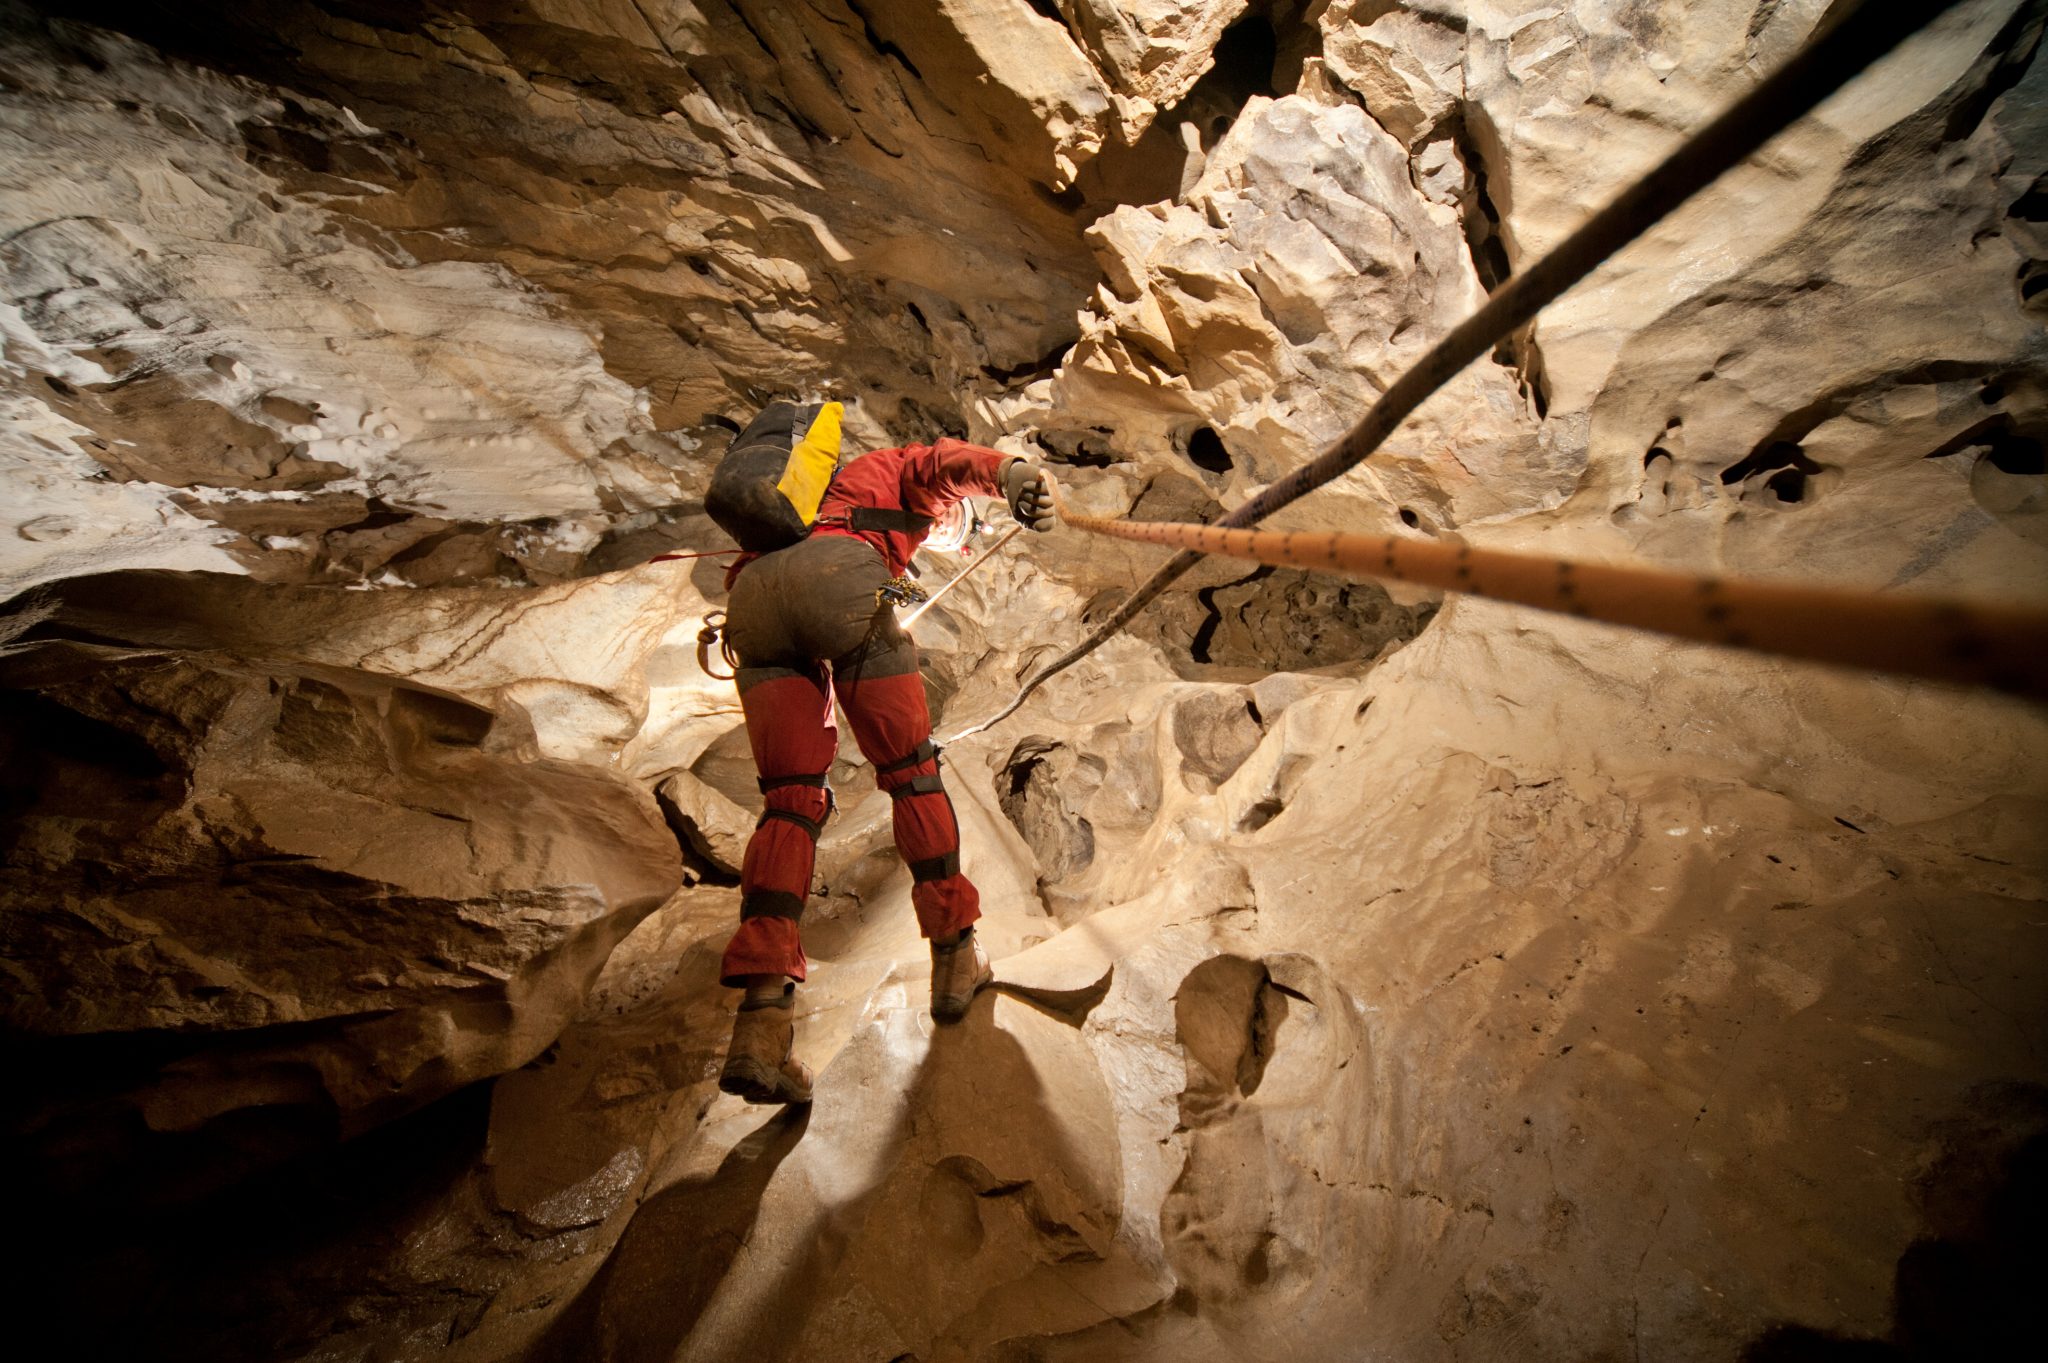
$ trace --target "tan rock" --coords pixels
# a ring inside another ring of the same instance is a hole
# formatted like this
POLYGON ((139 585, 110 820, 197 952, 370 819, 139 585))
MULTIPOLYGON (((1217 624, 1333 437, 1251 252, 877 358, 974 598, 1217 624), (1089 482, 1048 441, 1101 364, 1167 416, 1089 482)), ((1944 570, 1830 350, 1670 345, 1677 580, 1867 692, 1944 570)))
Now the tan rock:
MULTIPOLYGON (((1074 354, 1055 382, 1047 425, 1113 428, 1121 447, 1179 465, 1203 426, 1222 442, 1221 494, 1226 504, 1310 457, 1348 428, 1399 370, 1479 303, 1479 290, 1454 211, 1417 198, 1403 148, 1354 105, 1322 106, 1295 95, 1278 101, 1255 100, 1212 153, 1187 203, 1119 209, 1091 230, 1109 277, 1074 354)), ((1509 481, 1489 475, 1513 465, 1524 506, 1561 495, 1564 470, 1548 466, 1537 480, 1524 472, 1530 462, 1549 463, 1521 423, 1520 404, 1499 370, 1485 365, 1462 377, 1370 475, 1398 503, 1426 502, 1434 518, 1458 522, 1507 510, 1509 481)))
MULTIPOLYGON (((176 1245, 182 1316, 106 1323, 107 1355, 318 1356, 1060 1359, 1734 1357, 1786 1322, 1885 1348, 1913 1254, 2022 1255, 1994 1217, 2044 1125, 2039 930, 2048 731, 2022 703, 1691 646, 1507 607, 1215 562, 990 732, 950 743, 945 766, 998 980, 957 1029, 929 1024, 923 946, 870 772, 843 745, 811 909, 796 1047, 820 1075, 811 1110, 768 1115, 715 1094, 732 1001, 715 976, 737 897, 729 885, 691 885, 620 941, 553 1050, 498 1082, 424 1190, 417 1150, 350 1149, 359 1180, 419 1190, 310 1227, 271 1265, 176 1245)), ((629 566, 658 547, 711 547, 691 507, 728 420, 770 388, 829 382, 871 394, 849 428, 872 443, 950 427, 1056 463, 1072 504, 1096 514, 1207 521, 1320 450, 1435 339, 1803 39, 1819 7, 1332 4, 1299 21, 1235 6, 702 7, 551 1, 514 21, 453 8, 407 28, 315 10, 277 19, 305 98, 160 62, 126 40, 89 37, 101 74, 33 38, 6 115, 46 160, 94 133, 128 181, 40 176, 20 211, 184 231, 178 273, 140 275, 130 248, 1 266, 51 287, 7 311, 11 431, 29 445, 11 539, 29 577, 58 578, 121 555, 190 567, 218 553, 151 485, 87 482, 95 468, 171 469, 164 447, 88 451, 118 357, 82 346, 95 316, 162 365, 167 403, 195 396, 289 444, 430 440, 420 464, 331 455, 366 480, 307 494, 226 486, 308 472, 273 450, 240 471, 193 456, 186 498, 296 572, 423 582, 606 573, 538 588, 348 592, 130 575, 69 584, 13 611, 21 638, 162 656, 233 644, 174 701, 232 700, 231 757, 300 738, 325 786, 277 791, 271 760, 229 763, 209 823, 383 876, 454 865, 450 827, 389 808, 412 768, 359 788, 407 695, 533 727, 544 761, 477 749, 504 770, 562 772, 645 815, 656 784, 714 860, 738 856, 756 793, 732 690, 696 665, 696 623, 720 595, 715 563, 629 566), (268 314, 206 358, 183 347, 236 236, 333 251, 240 266, 296 301, 325 260, 342 286, 444 298, 470 280, 491 325, 453 333, 424 302, 377 325, 293 301, 379 365, 476 349, 483 374, 553 367, 534 397, 458 418, 416 411, 405 386, 331 427, 333 383, 271 380, 268 314), (1264 72, 1202 70, 1235 22, 1272 26, 1295 92, 1236 103, 1264 72), (555 379, 596 365, 599 430, 542 450, 522 414, 572 411, 555 379), (179 179, 167 134, 117 118, 122 83, 181 111, 179 179), (443 475, 506 501, 443 512, 400 495, 443 475), (311 706, 315 681, 389 704, 311 706), (391 846, 335 844, 373 822, 391 846)), ((1967 5, 1639 242, 1448 388, 1366 466, 1289 510, 1287 522, 1897 589, 2036 596, 2042 576, 2038 14, 2003 1, 1967 5)), ((1060 531, 1022 538, 917 624, 942 737, 994 711, 1164 556, 1060 531)), ((362 1042, 397 1067, 506 1062, 576 991, 447 1020, 423 957, 406 1028, 362 1042)), ((227 1058, 136 1101, 159 1127, 314 1101, 302 1075, 227 1058)), ((56 853, 148 794, 132 781, 105 799, 38 796, 33 849, 56 853)), ((91 1226, 89 1299, 166 1257, 91 1226)), ((585 979, 505 949, 476 954, 511 981, 585 979)), ((190 964, 143 972, 158 933, 122 959, 182 1008, 190 964)), ((371 981, 295 983, 343 1010, 371 981)), ((213 62, 259 61, 226 18, 213 62)))
POLYGON ((1438 125, 1463 107, 1468 18, 1457 8, 1424 4, 1389 5, 1376 0, 1334 0, 1317 20, 1324 36, 1322 60, 1326 69, 1363 100, 1371 116, 1405 145, 1413 147, 1438 125))

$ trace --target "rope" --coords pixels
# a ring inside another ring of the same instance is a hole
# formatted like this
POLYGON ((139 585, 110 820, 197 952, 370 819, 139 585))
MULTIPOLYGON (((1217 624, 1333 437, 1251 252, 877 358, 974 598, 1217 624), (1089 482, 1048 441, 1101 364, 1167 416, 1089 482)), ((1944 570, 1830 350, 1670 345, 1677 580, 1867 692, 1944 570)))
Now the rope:
MULTIPOLYGON (((1362 462, 1430 395, 1605 261, 1908 37, 1958 2, 1954 0, 1865 0, 1829 29, 1812 37, 1792 58, 1608 204, 1558 246, 1489 297, 1484 305, 1436 344, 1381 397, 1354 428, 1319 457, 1272 484, 1216 524, 1226 528, 1249 527, 1362 462)), ((1082 642, 1031 677, 1000 713, 954 737, 978 733, 1014 713, 1039 686, 1096 649, 1198 561, 1202 551, 1185 547, 1140 586, 1082 642)))
POLYGON ((697 660, 701 673, 719 680, 734 680, 738 669, 738 662, 723 632, 727 617, 724 611, 712 611, 703 618, 703 625, 697 637, 697 660), (718 648, 720 655, 733 672, 717 673, 710 660, 710 650, 715 644, 718 648))
POLYGON ((2048 609, 1679 573, 1647 567, 1580 563, 1541 555, 1477 548, 1451 541, 1327 532, 1265 531, 1161 522, 1132 522, 1070 513, 1055 485, 1054 506, 1064 524, 1092 533, 1288 567, 1352 573, 1446 589, 1734 648, 1992 687, 2040 699, 2048 697, 2048 609))
POLYGON ((942 585, 905 618, 901 623, 906 630, 935 604, 970 574, 990 560, 1022 530, 1023 526, 1019 524, 1014 526, 991 546, 959 573, 942 585))

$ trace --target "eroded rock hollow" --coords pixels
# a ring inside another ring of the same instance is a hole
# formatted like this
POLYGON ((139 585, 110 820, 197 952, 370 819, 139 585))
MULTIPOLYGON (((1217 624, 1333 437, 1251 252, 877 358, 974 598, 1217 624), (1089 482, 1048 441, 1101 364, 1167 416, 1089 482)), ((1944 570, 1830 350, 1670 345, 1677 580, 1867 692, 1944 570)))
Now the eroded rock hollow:
MULTIPOLYGON (((2048 1137, 2048 723, 2032 701, 1689 644, 1481 599, 1215 560, 997 726, 950 745, 945 768, 999 981, 956 1027, 935 1027, 889 799, 847 739, 806 913, 796 1052, 819 1073, 809 1108, 754 1108, 716 1090, 734 999, 716 980, 760 797, 733 687, 697 642, 726 585, 721 551, 704 494, 729 438, 772 398, 839 399, 854 452, 955 436, 1042 461, 1081 512, 1212 521, 1322 450, 1453 326, 1848 7, 1841 4, 1291 0, 566 0, 46 6, 0 1, 0 856, 7 1149, 38 1249, 18 1327, 61 1330, 76 1356, 320 1360, 1780 1359, 2014 1357, 2033 1337, 2048 1137)), ((1446 384, 1373 458, 1274 521, 1724 574, 2039 603, 2048 566, 2048 76, 2037 0, 1964 0, 1446 384)), ((1017 538, 914 626, 941 736, 986 718, 1165 558, 1160 550, 1063 529, 1017 538)), ((922 554, 927 585, 975 560, 922 554)))

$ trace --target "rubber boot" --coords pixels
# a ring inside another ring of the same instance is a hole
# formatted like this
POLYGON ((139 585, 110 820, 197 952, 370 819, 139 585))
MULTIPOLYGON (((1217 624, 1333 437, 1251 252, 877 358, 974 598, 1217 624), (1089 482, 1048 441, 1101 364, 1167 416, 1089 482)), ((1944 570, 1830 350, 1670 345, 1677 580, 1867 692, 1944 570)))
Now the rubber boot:
POLYGON ((736 1017, 731 1043, 719 1083, 720 1090, 737 1095, 750 1104, 808 1104, 812 1099, 812 1076, 808 1067, 792 1057, 794 1026, 793 994, 785 993, 781 998, 742 1002, 736 1017))
POLYGON ((936 1022, 954 1022, 964 1016, 976 991, 993 982, 992 967, 973 930, 969 927, 953 945, 932 944, 931 1013, 936 1022))

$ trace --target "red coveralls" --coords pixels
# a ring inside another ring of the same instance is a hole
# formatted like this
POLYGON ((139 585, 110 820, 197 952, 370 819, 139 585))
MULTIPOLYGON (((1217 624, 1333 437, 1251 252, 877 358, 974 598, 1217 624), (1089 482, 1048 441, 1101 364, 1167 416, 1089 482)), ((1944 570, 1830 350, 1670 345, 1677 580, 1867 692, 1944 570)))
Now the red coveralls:
POLYGON ((741 872, 741 925, 723 955, 721 982, 738 987, 749 975, 807 976, 798 923, 812 877, 816 839, 830 808, 825 779, 837 747, 834 689, 881 789, 892 794, 894 840, 913 874, 913 903, 925 938, 955 934, 979 918, 978 891, 960 870, 958 821, 943 787, 915 647, 873 592, 891 577, 904 573, 931 520, 968 495, 999 496, 1002 453, 944 437, 935 444, 871 452, 842 465, 821 503, 816 528, 796 545, 734 565, 726 633, 738 661, 737 684, 766 809, 747 847, 741 872))

